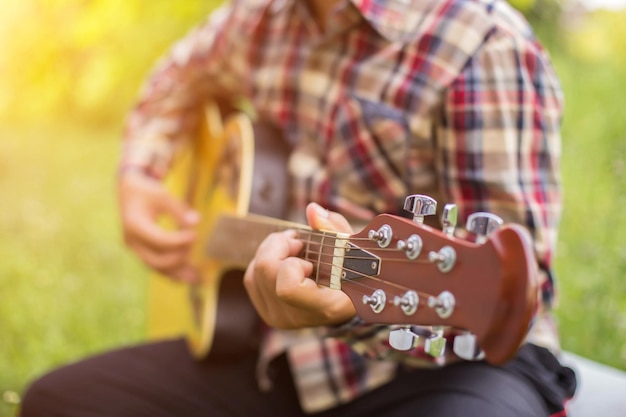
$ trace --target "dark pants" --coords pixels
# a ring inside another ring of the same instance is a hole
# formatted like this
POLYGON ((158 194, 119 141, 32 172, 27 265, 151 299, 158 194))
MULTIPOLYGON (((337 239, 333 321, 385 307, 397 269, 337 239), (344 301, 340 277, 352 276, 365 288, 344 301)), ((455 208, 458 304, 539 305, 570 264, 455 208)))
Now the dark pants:
MULTIPOLYGON (((258 391, 255 376, 255 358, 249 357, 236 361, 195 361, 188 353, 184 341, 178 340, 137 346, 110 352, 58 369, 36 381, 25 393, 21 417, 73 416, 88 417, 146 416, 207 417, 227 416, 258 417, 302 416, 286 359, 282 356, 272 364, 271 371, 275 385, 268 394, 258 391)), ((549 416, 560 409, 564 399, 574 394, 575 379, 570 369, 561 367, 547 350, 525 345, 516 359, 500 369, 481 362, 460 363, 439 369, 402 371, 394 381, 350 403, 316 415, 320 417, 383 416, 471 416, 492 417, 521 416, 549 416)))

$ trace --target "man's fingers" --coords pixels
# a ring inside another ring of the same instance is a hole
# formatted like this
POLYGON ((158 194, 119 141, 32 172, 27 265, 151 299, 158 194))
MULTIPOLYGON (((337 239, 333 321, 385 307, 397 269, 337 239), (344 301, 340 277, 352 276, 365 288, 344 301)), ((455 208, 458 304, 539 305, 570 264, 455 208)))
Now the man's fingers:
POLYGON ((183 248, 191 245, 195 238, 195 231, 187 229, 181 230, 168 230, 163 228, 153 219, 149 217, 140 215, 131 216, 127 221, 126 234, 127 240, 134 243, 145 247, 157 252, 164 252, 183 248))
POLYGON ((244 285, 253 304, 265 322, 269 324, 276 324, 275 316, 280 309, 276 304, 278 301, 276 298, 276 280, 281 263, 287 258, 297 255, 302 247, 302 243, 295 238, 296 234, 294 230, 290 230, 279 233, 274 233, 268 236, 259 246, 255 258, 249 265, 244 276, 244 285))
MULTIPOLYGON (((296 239, 296 232, 293 230, 286 230, 286 231, 270 234, 259 246, 255 257, 256 261, 256 268, 264 269, 276 264, 279 261, 298 254, 303 245, 302 241, 296 239)), ((274 275, 276 271, 273 271, 274 275)))
POLYGON ((192 246, 196 238, 195 226, 199 223, 199 215, 188 207, 183 201, 171 195, 161 182, 145 176, 133 173, 120 177, 118 185, 120 208, 125 242, 140 258, 146 265, 160 273, 180 281, 189 282, 195 282, 198 278, 197 272, 190 264, 190 254, 192 246), (160 222, 162 218, 167 218, 173 227, 168 229, 164 228, 160 222))
POLYGON ((251 271, 248 279, 253 280, 255 286, 261 293, 268 294, 273 294, 275 291, 275 284, 280 264, 283 260, 298 253, 302 247, 302 243, 295 238, 295 233, 292 229, 284 232, 270 234, 259 246, 253 263, 247 269, 251 271))
POLYGON ((268 316, 271 309, 268 308, 264 286, 258 281, 256 274, 256 262, 253 260, 249 265, 244 275, 244 285, 251 301, 256 310, 264 321, 269 324, 272 323, 272 317, 268 316))
POLYGON ((297 258, 289 258, 282 262, 278 271, 275 286, 276 295, 282 300, 296 307, 309 309, 319 302, 316 296, 318 288, 316 283, 313 279, 309 278, 313 271, 313 266, 310 262, 297 258))
POLYGON ((178 199, 173 197, 168 194, 159 199, 157 207, 159 214, 163 215, 164 214, 173 218, 179 228, 184 229, 193 228, 199 223, 200 217, 198 213, 188 207, 185 203, 178 199))
POLYGON ((166 252, 156 251, 144 244, 131 242, 129 245, 142 260, 145 263, 153 269, 160 271, 170 271, 189 264, 190 250, 186 248, 166 252))
POLYGON ((171 270, 164 270, 162 275, 168 276, 178 281, 193 284, 201 282, 201 276, 198 270, 190 265, 186 264, 175 268, 176 269, 171 270))
MULTIPOLYGON (((279 299, 291 307, 302 312, 309 312, 309 325, 332 324, 342 323, 353 317, 356 313, 353 305, 348 296, 343 292, 326 287, 320 286, 310 277, 313 271, 313 266, 310 262, 296 258, 288 258, 282 264, 279 270, 276 283, 276 293, 279 299)), ((301 320, 307 320, 305 316, 301 316, 301 320)))

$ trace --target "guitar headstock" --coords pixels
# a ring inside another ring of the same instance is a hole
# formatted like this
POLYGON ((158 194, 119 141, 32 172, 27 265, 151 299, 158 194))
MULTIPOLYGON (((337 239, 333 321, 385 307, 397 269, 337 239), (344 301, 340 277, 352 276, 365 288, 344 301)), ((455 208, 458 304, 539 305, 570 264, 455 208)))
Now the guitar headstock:
MULTIPOLYGON (((505 225, 499 228, 499 218, 487 213, 478 213, 469 219, 468 225, 479 238, 474 243, 452 236, 457 213, 454 206, 445 206, 442 231, 423 224, 423 215, 434 214, 435 201, 426 196, 410 196, 405 207, 414 213, 414 220, 386 214, 377 216, 363 231, 349 237, 343 261, 340 283, 333 282, 352 299, 360 318, 371 323, 430 326, 451 326, 471 332, 489 363, 500 364, 512 357, 525 337, 537 306, 537 267, 529 237, 525 229, 517 225, 505 225)), ((401 339, 389 342, 403 344, 401 339)))

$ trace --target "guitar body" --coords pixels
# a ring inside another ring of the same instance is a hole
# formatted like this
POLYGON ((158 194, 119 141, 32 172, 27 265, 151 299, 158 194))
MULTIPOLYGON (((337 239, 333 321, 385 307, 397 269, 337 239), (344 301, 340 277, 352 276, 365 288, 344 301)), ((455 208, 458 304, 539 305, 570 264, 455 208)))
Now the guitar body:
POLYGON ((200 134, 179 151, 166 182, 169 189, 201 214, 201 221, 198 227, 198 239, 192 253, 192 262, 201 276, 201 283, 190 287, 157 275, 150 279, 148 322, 148 336, 155 339, 186 335, 192 352, 196 357, 214 356, 234 356, 256 348, 258 339, 259 320, 245 292, 242 280, 245 264, 206 256, 205 242, 214 231, 216 220, 225 215, 243 216, 252 213, 279 218, 284 216, 287 185, 286 164, 287 150, 279 132, 267 125, 254 125, 244 113, 234 113, 223 120, 218 106, 212 103, 206 107, 200 134))

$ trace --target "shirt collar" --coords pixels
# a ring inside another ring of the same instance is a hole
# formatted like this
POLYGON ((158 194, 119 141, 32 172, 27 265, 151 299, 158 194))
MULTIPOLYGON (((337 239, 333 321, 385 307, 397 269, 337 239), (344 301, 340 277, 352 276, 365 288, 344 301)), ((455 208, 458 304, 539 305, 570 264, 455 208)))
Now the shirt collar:
MULTIPOLYGON (((437 0, 346 0, 380 35, 390 41, 401 41, 406 39, 416 32, 427 14, 432 8, 437 0)), ((298 2, 304 0, 272 0, 270 7, 271 13, 279 13, 288 8, 292 7, 298 2)))
POLYGON ((391 41, 400 41, 405 40, 418 31, 428 13, 433 7, 438 0, 350 0, 372 27, 384 37, 391 41))

